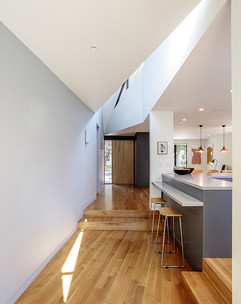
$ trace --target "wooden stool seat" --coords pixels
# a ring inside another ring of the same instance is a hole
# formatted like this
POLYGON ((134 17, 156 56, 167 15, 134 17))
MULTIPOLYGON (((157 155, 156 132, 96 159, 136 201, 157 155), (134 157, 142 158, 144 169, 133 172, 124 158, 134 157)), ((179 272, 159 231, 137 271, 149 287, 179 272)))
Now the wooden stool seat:
POLYGON ((166 204, 167 202, 162 198, 151 198, 151 204, 166 204))
POLYGON ((179 217, 183 215, 174 208, 170 207, 162 207, 158 209, 160 210, 159 211, 161 215, 169 217, 179 217))

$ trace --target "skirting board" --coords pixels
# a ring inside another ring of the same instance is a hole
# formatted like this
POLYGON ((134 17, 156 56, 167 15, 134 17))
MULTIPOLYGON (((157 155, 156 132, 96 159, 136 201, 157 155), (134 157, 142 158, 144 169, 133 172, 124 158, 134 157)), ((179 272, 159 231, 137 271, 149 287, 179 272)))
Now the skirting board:
POLYGON ((76 222, 76 226, 71 232, 60 244, 46 259, 32 274, 24 283, 16 292, 6 303, 7 304, 14 304, 17 300, 28 287, 35 279, 40 273, 47 265, 52 259, 59 251, 64 245, 74 234, 77 230, 78 228, 76 222))

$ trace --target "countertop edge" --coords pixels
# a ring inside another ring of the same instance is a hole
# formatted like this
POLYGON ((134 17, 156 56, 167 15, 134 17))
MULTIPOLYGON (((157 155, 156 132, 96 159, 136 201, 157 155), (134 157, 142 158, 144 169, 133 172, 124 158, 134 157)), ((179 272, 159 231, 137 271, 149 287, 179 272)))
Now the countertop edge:
MULTIPOLYGON (((194 182, 190 182, 185 180, 183 180, 180 178, 176 178, 170 173, 163 173, 162 175, 172 179, 178 182, 186 184, 193 187, 197 188, 201 190, 207 191, 209 190, 213 191, 215 190, 219 190, 223 191, 232 190, 232 186, 228 186, 212 187, 207 187, 201 186, 194 182)), ((211 177, 209 176, 205 176, 203 177, 208 179, 211 177)), ((219 182, 223 182, 221 181, 219 180, 219 182)), ((230 183, 232 182, 228 182, 226 183, 230 183)))

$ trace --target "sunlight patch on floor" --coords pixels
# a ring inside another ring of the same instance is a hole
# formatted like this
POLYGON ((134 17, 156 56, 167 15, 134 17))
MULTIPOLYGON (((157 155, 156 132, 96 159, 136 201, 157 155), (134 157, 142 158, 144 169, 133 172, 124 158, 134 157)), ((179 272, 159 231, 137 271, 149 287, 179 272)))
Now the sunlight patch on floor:
POLYGON ((73 275, 62 275, 62 280, 63 296, 63 300, 65 304, 67 301, 68 296, 70 288, 73 275))
POLYGON ((81 231, 74 244, 61 270, 62 274, 63 294, 63 300, 65 304, 67 301, 68 296, 70 288, 73 275, 72 273, 74 272, 75 267, 78 255, 82 240, 83 235, 83 231, 81 231))

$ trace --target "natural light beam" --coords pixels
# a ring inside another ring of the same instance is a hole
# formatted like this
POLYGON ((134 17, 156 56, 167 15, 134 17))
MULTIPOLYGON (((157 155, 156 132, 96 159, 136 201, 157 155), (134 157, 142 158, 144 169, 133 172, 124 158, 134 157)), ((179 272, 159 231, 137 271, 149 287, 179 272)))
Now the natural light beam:
POLYGON ((63 299, 64 303, 68 302, 67 301, 68 296, 70 288, 73 275, 73 271, 74 271, 78 255, 82 240, 83 235, 83 231, 81 231, 74 244, 61 270, 61 271, 63 275, 62 276, 63 299))
POLYGON ((61 270, 63 274, 64 273, 69 273, 74 271, 75 266, 76 262, 80 247, 82 239, 83 233, 84 232, 80 232, 80 233, 73 246, 63 266, 61 270))
POLYGON ((71 284, 72 278, 73 275, 62 275, 62 280, 63 296, 63 300, 65 304, 67 301, 68 296, 71 284))

